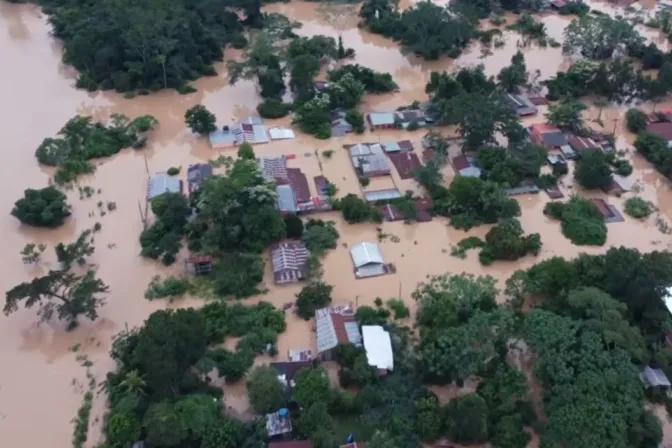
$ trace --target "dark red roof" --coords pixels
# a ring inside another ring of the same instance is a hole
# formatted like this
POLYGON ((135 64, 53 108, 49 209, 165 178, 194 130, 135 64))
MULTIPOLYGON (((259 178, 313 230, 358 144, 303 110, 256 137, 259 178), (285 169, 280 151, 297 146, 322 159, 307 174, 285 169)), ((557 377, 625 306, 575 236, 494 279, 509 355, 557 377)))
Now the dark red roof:
POLYGON ((404 141, 398 141, 397 143, 399 147, 403 150, 407 150, 408 151, 413 150, 413 145, 411 141, 407 140, 402 140, 404 141))
POLYGON ((528 97, 528 99, 532 104, 536 106, 545 105, 549 104, 549 102, 545 97, 541 97, 537 96, 539 97, 528 97))
POLYGON ((345 316, 339 313, 331 313, 330 315, 336 335, 336 338, 339 344, 347 344, 351 342, 347 334, 345 327, 345 322, 355 322, 355 317, 352 315, 345 316))
POLYGON ((192 264, 203 263, 211 262, 212 260, 212 256, 210 255, 191 255, 187 260, 187 262, 192 264))
POLYGON ((253 125, 249 124, 241 124, 241 129, 244 131, 248 132, 252 132, 253 130, 253 125))
POLYGON ((607 204, 603 199, 595 198, 594 199, 590 199, 590 201, 596 208, 605 218, 609 218, 614 216, 613 212, 610 209, 607 204))
POLYGON ((279 373, 285 375, 287 381, 293 380, 297 372, 302 369, 307 368, 312 368, 313 364, 313 361, 289 361, 287 362, 276 362, 269 364, 279 373))
POLYGON ((455 170, 460 171, 464 169, 469 168, 471 165, 468 160, 466 156, 462 155, 461 155, 452 159, 452 163, 455 170))
POLYGON ((296 168, 288 168, 287 170, 288 182, 291 187, 293 191, 297 202, 300 203, 305 202, 309 202, 311 198, 310 191, 308 184, 307 179, 300 169, 296 168))
POLYGON ((421 165, 419 158, 415 153, 403 151, 402 152, 388 153, 388 156, 402 179, 409 179, 413 177, 413 171, 421 165))
POLYGON ((268 444, 268 448, 313 448, 313 445, 311 441, 303 440, 305 441, 283 441, 271 442, 268 444))
POLYGON ((572 149, 577 150, 582 150, 596 148, 597 144, 592 140, 588 138, 585 138, 572 135, 568 137, 568 143, 572 149))
POLYGON ((661 122, 657 123, 652 123, 647 126, 646 131, 653 134, 663 138, 668 141, 672 140, 672 123, 668 122, 661 122))

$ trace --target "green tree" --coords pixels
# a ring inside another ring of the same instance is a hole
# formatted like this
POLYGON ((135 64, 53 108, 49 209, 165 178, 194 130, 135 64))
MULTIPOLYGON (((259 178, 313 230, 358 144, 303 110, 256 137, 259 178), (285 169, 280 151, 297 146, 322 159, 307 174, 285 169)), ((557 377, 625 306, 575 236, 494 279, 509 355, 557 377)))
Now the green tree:
POLYGON ((120 446, 130 446, 140 439, 142 428, 141 424, 137 417, 133 414, 128 412, 118 412, 112 411, 108 416, 106 424, 106 431, 107 441, 110 445, 115 447, 120 446))
POLYGON ((323 437, 320 433, 323 431, 327 431, 333 434, 334 426, 334 422, 328 411, 326 402, 316 401, 307 406, 302 406, 302 411, 297 423, 297 428, 304 437, 312 440, 314 435, 319 434, 321 439, 323 437))
POLYGON ((340 78, 337 82, 330 83, 327 91, 332 102, 332 108, 337 108, 350 109, 354 108, 358 105, 365 90, 364 84, 355 78, 352 73, 347 73, 340 78))
POLYGON ((16 286, 6 292, 6 302, 3 310, 6 316, 16 311, 22 302, 27 309, 38 305, 38 315, 42 321, 49 321, 55 313, 59 319, 65 319, 71 327, 76 325, 77 319, 81 314, 94 321, 98 316, 98 308, 104 305, 106 301, 98 295, 107 293, 109 289, 101 280, 95 277, 95 272, 91 270, 87 271, 82 277, 67 271, 51 271, 45 276, 35 278, 31 281, 16 286))
POLYGON ((267 366, 258 366, 253 369, 248 376, 246 382, 249 400, 253 410, 258 414, 265 414, 274 412, 281 408, 286 401, 284 393, 283 387, 278 378, 278 375, 274 368, 267 366))
POLYGON ((494 227, 486 234, 485 245, 481 252, 480 258, 482 263, 487 260, 486 264, 494 260, 516 260, 524 256, 529 252, 534 254, 538 254, 541 248, 540 237, 538 233, 523 236, 523 231, 519 221, 515 219, 509 219, 503 221, 494 227))
POLYGON ((318 57, 306 53, 295 56, 291 59, 290 82, 290 88, 295 95, 298 104, 309 100, 314 96, 315 91, 313 82, 315 77, 320 71, 320 61, 318 57))
POLYGON ((171 402, 160 402, 150 406, 144 417, 143 424, 147 434, 146 438, 147 442, 160 446, 165 446, 169 447, 178 446, 188 437, 188 429, 182 420, 175 407, 171 402))
POLYGON ((416 430, 421 439, 426 442, 432 442, 439 438, 441 434, 443 424, 442 421, 441 409, 437 399, 434 395, 429 397, 420 399, 415 402, 417 413, 416 430))
POLYGON ((212 275, 214 292, 218 295, 223 297, 232 296, 236 298, 245 298, 259 293, 257 286, 263 279, 264 271, 264 262, 262 257, 256 253, 224 253, 214 265, 212 275))
POLYGON ((283 77, 284 73, 278 53, 280 40, 267 31, 255 34, 251 42, 244 51, 242 59, 237 61, 229 60, 227 64, 230 85, 234 84, 240 79, 256 79, 261 91, 261 97, 265 99, 281 97, 285 90, 285 86, 283 77))
POLYGON ((243 142, 238 149, 238 154, 237 152, 238 157, 243 159, 250 160, 255 160, 256 158, 254 151, 251 145, 247 142, 243 142))
POLYGON ((488 423, 487 419, 488 413, 487 405, 481 396, 475 393, 471 393, 452 399, 448 404, 446 408, 446 426, 449 439, 456 442, 465 444, 482 442, 488 439, 488 423))
POLYGON ((577 133, 581 134, 584 128, 581 115, 582 111, 586 109, 584 105, 575 101, 567 100, 558 104, 549 106, 546 116, 547 121, 551 124, 568 130, 577 133))
POLYGON ((300 292, 296 295, 296 311, 299 316, 305 320, 308 320, 315 316, 315 310, 327 307, 331 302, 331 293, 333 289, 333 286, 320 282, 311 282, 303 287, 300 292))
POLYGON ((321 255, 328 249, 332 249, 336 248, 337 242, 340 235, 336 229, 334 221, 326 221, 310 219, 306 224, 302 239, 309 251, 316 254, 321 255))
POLYGON ((331 395, 331 391, 329 383, 329 379, 326 371, 322 368, 316 368, 314 369, 302 369, 297 372, 294 379, 295 386, 292 394, 295 401, 304 408, 308 408, 315 404, 328 402, 331 395))
POLYGON ((632 197, 627 199, 624 204, 624 211, 630 216, 637 219, 641 219, 649 217, 653 211, 653 207, 651 203, 639 197, 632 197))
POLYGON ((378 210, 366 201, 354 194, 351 193, 338 200, 338 207, 341 211, 345 220, 350 224, 372 221, 375 222, 381 222, 382 218, 378 210))
POLYGON ((91 235, 91 230, 85 230, 80 235, 75 242, 67 245, 67 246, 60 243, 55 246, 55 250, 58 262, 61 263, 64 269, 70 269, 71 265, 76 262, 80 266, 85 264, 87 256, 91 256, 94 252, 95 248, 92 244, 93 239, 91 235))
POLYGON ((626 125, 629 131, 633 133, 638 133, 645 130, 647 125, 647 121, 646 114, 638 109, 634 108, 629 108, 625 115, 626 121, 626 125))
POLYGON ((630 23, 620 18, 613 18, 608 15, 597 15, 587 14, 573 20, 565 29, 564 34, 563 51, 567 53, 579 53, 585 57, 592 59, 608 59, 613 57, 616 50, 626 54, 628 49, 643 44, 643 39, 630 23))
POLYGON ((288 239, 289 238, 301 238, 304 232, 304 226, 303 222, 300 217, 295 214, 290 213, 284 216, 284 220, 288 239))
POLYGON ((497 77, 500 88, 509 93, 517 93, 527 82, 528 76, 524 56, 522 52, 518 50, 511 59, 511 63, 509 66, 502 68, 497 77))
POLYGON ((185 112, 185 122, 192 132, 203 135, 209 134, 217 129, 216 124, 216 116, 208 110, 205 106, 199 104, 192 107, 185 112))
POLYGON ((365 125, 364 118, 363 114, 356 109, 352 108, 354 109, 349 109, 346 113, 345 119, 353 128, 354 132, 358 134, 362 134, 365 130, 365 125))
POLYGON ((212 425, 208 427, 201 442, 201 448, 237 448, 242 446, 245 437, 243 425, 236 419, 222 417, 212 425))
POLYGON ((607 188, 613 182, 611 169, 602 151, 594 150, 596 151, 584 151, 577 162, 575 173, 575 178, 581 186, 587 189, 607 188))
POLYGON ((184 234, 187 218, 191 212, 187 198, 180 193, 166 192, 154 198, 151 203, 151 208, 156 218, 155 222, 140 234, 141 255, 150 258, 156 259, 160 258, 164 264, 169 265, 175 261, 175 257, 181 246, 182 235, 184 234))
POLYGON ((298 125, 303 132, 313 135, 318 138, 325 139, 331 136, 330 118, 331 104, 331 99, 328 93, 323 93, 304 103, 297 109, 292 123, 298 125))
POLYGON ((27 243, 21 251, 20 254, 22 256, 22 260, 24 264, 36 264, 40 262, 41 257, 42 253, 46 250, 47 245, 41 244, 27 243))
POLYGON ((67 217, 71 214, 69 205, 67 203, 65 194, 53 187, 47 187, 39 190, 31 189, 24 190, 24 197, 16 201, 10 215, 15 217, 25 224, 38 227, 44 227, 53 228, 61 226, 67 217))

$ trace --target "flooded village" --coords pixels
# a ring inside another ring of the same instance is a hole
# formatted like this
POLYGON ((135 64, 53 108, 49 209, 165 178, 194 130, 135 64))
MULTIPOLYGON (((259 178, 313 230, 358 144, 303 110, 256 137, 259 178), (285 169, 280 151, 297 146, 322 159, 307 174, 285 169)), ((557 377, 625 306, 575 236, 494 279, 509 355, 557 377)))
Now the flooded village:
MULTIPOLYGON (((548 175, 561 158, 569 169, 554 188, 536 188, 510 196, 521 206, 518 218, 525 235, 538 234, 543 244, 536 255, 530 253, 514 261, 480 262, 478 248, 455 257, 459 243, 469 236, 484 239, 495 224, 481 224, 466 231, 449 226, 449 219, 431 214, 432 201, 413 173, 431 158, 426 133, 435 130, 449 143, 441 173, 446 187, 457 177, 480 176, 474 151, 464 153, 456 126, 435 126, 431 122, 417 130, 403 129, 405 106, 429 101, 426 89, 433 73, 483 65, 486 76, 496 76, 521 49, 527 69, 544 81, 569 68, 574 61, 560 47, 525 44, 520 34, 503 26, 499 45, 487 45, 474 38, 459 57, 428 60, 401 51, 398 43, 357 25, 362 19, 355 14, 335 22, 320 11, 320 2, 294 1, 264 5, 262 12, 278 13, 302 25, 292 31, 301 36, 341 36, 345 47, 354 49, 355 57, 323 65, 317 79, 325 83, 327 70, 353 63, 390 75, 399 88, 391 93, 364 94, 358 107, 365 117, 365 131, 318 139, 301 131, 290 116, 256 121, 261 100, 256 81, 244 79, 230 85, 226 61, 215 63, 216 74, 191 81, 195 92, 183 95, 170 88, 131 98, 111 90, 89 92, 75 87, 78 71, 62 61, 63 44, 53 37, 46 15, 38 6, 0 1, 0 60, 5 61, 0 92, 0 131, 5 160, 0 229, 4 243, 0 289, 6 290, 60 268, 52 249, 59 243, 73 242, 84 230, 99 227, 92 235, 96 251, 86 259, 109 289, 94 321, 81 316, 72 332, 56 317, 40 323, 34 309, 22 307, 0 321, 0 445, 64 448, 68 446, 105 447, 103 429, 109 401, 103 382, 118 364, 110 355, 114 336, 141 325, 152 313, 162 309, 199 308, 209 301, 193 291, 175 300, 146 300, 144 294, 153 278, 184 277, 189 267, 210 261, 183 244, 171 266, 140 255, 139 235, 154 218, 146 206, 153 181, 158 191, 188 191, 196 178, 225 174, 224 158, 237 158, 240 138, 251 143, 264 177, 274 184, 279 211, 332 222, 339 235, 336 247, 324 251, 321 281, 331 287, 331 312, 305 321, 296 314, 294 303, 303 286, 308 255, 303 245, 280 241, 263 250, 263 293, 238 300, 246 306, 266 302, 283 311, 287 329, 277 334, 276 353, 256 356, 254 364, 286 363, 293 352, 301 364, 335 347, 322 348, 323 326, 346 326, 355 319, 342 309, 377 308, 376 300, 401 299, 411 314, 395 322, 414 329, 419 304, 411 295, 429 276, 464 273, 495 278, 498 304, 507 303, 506 282, 514 273, 555 257, 574 258, 581 254, 598 255, 621 245, 644 253, 672 250, 672 190, 669 180, 633 147, 637 135, 628 129, 626 113, 631 104, 601 104, 585 97, 582 118, 592 133, 590 143, 545 124, 549 101, 528 105, 533 111, 520 113, 519 122, 530 130, 530 140, 549 150, 549 161, 540 170, 548 175), (34 152, 46 137, 54 137, 68 120, 78 114, 106 123, 115 113, 134 118, 148 114, 158 120, 143 150, 125 149, 113 156, 94 160, 95 173, 78 176, 75 188, 64 189, 72 213, 61 227, 50 229, 21 224, 10 212, 26 189, 48 187, 56 168, 38 164, 34 152), (603 204, 605 219, 615 210, 620 218, 607 223, 606 241, 602 246, 572 244, 560 229, 564 224, 547 214, 547 203, 569 200, 574 194, 603 204), (575 161, 568 155, 612 143, 621 158, 632 164, 632 174, 624 177, 618 191, 586 190, 574 182, 575 161), (415 198, 415 218, 410 220, 394 205, 377 203, 384 222, 347 223, 340 210, 332 210, 326 183, 336 187, 335 199, 352 194, 371 202, 400 198, 410 191, 415 198), (218 118, 216 135, 196 135, 185 124, 185 111, 202 104, 218 118), (80 445, 73 445, 73 433, 85 394, 89 393, 88 435, 80 445), (637 196, 652 205, 653 213, 638 220, 625 213, 627 199, 637 196), (20 253, 27 243, 48 246, 39 263, 23 264, 20 253), (211 163, 213 168, 192 176, 194 165, 211 163), (549 135, 558 130, 563 136, 558 143, 549 135), (171 167, 181 168, 175 177, 166 174, 171 167)), ((210 385, 222 388, 225 414, 248 422, 255 416, 244 379, 229 383, 213 375, 210 385)), ((653 16, 656 6, 652 0, 634 3, 626 13, 624 5, 592 0, 585 4, 608 15, 653 16)), ((561 15, 551 8, 533 16, 544 25, 548 38, 560 43, 573 15, 561 15)), ((431 385, 442 407, 455 398, 475 391, 479 380, 471 377, 461 385, 431 385)), ((672 98, 633 105, 647 114, 647 127, 655 134, 656 124, 668 122, 654 113, 672 110, 672 98)), ((635 29, 666 54, 670 51, 668 35, 640 24, 635 29)), ((349 340, 363 346, 380 337, 378 324, 355 329, 349 340)), ((664 432, 661 446, 672 446, 672 428, 663 405, 646 403, 660 419, 664 432)), ((339 385, 338 362, 320 355, 333 387, 339 385)), ((533 378, 532 358, 513 354, 509 359, 533 378)), ((520 446, 479 443, 459 445, 442 437, 423 446, 520 446)), ((530 378, 531 399, 539 415, 542 404, 540 387, 530 378)), ((242 61, 244 50, 226 48, 224 59, 242 61)), ((240 335, 228 337, 222 347, 235 351, 240 335)), ((372 357, 385 371, 382 349, 375 347, 372 357)), ((540 440, 528 424, 529 447, 538 446, 540 440)), ((660 135, 672 142, 672 131, 662 125, 660 135)), ((518 108, 529 99, 509 95, 518 108)), ((414 1, 400 0, 401 11, 413 7, 414 1)), ((345 447, 360 447, 352 440, 339 440, 345 447)), ((508 12, 501 16, 510 24, 517 16, 508 12)), ((350 436, 357 439, 357 425, 353 423, 350 436)), ((483 29, 495 27, 484 18, 483 29)), ((150 444, 145 446, 199 446, 150 444)))

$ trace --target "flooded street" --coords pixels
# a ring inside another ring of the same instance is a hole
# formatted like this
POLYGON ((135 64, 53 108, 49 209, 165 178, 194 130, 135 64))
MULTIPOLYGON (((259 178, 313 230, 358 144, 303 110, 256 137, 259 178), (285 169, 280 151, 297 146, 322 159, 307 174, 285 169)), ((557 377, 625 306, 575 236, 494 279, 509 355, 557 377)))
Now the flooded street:
MULTIPOLYGON (((71 445, 72 421, 81 403, 87 373, 76 355, 85 354, 93 363, 90 370, 100 383, 113 365, 108 355, 111 337, 125 328, 139 325, 152 312, 167 305, 163 301, 146 301, 142 295, 154 274, 181 273, 181 260, 170 268, 140 257, 139 235, 143 228, 137 204, 145 201, 147 173, 164 172, 171 166, 183 166, 181 177, 186 177, 186 165, 236 153, 234 149, 214 151, 205 139, 194 137, 184 126, 184 111, 195 104, 203 104, 217 116, 220 125, 252 113, 259 101, 254 83, 247 81, 229 87, 224 62, 216 66, 220 76, 195 81, 196 93, 184 96, 170 90, 128 100, 113 92, 88 93, 74 88, 75 72, 61 63, 61 46, 50 37, 46 17, 34 6, 0 3, 0 60, 4 61, 3 81, 0 85, 0 132, 4 161, 4 189, 0 199, 0 232, 3 242, 0 290, 4 291, 56 265, 52 247, 60 241, 67 243, 99 221, 103 229, 95 235, 96 252, 90 259, 98 268, 99 277, 110 287, 107 302, 95 324, 82 318, 80 327, 69 333, 57 322, 38 325, 35 309, 21 310, 0 320, 0 441, 3 446, 66 448, 71 445), (39 230, 22 226, 9 212, 25 188, 45 188, 53 171, 39 166, 33 153, 44 138, 54 136, 67 120, 78 114, 93 116, 95 120, 104 120, 115 112, 132 118, 146 113, 154 116, 160 121, 144 151, 125 150, 116 156, 99 162, 94 175, 80 178, 80 186, 88 185, 102 193, 80 200, 78 191, 68 193, 74 215, 58 230, 39 230), (19 253, 26 243, 43 243, 49 246, 39 267, 24 266, 19 253), (116 210, 101 216, 97 202, 116 202, 116 210), (29 430, 39 421, 40 431, 29 430), (82 344, 77 354, 70 348, 82 344)), ((420 224, 385 223, 380 248, 385 261, 396 265, 397 274, 355 281, 348 247, 363 241, 378 242, 376 224, 347 225, 336 211, 317 216, 335 221, 341 235, 338 248, 329 252, 324 261, 324 281, 334 286, 334 304, 372 305, 375 298, 402 297, 414 312, 410 294, 427 275, 463 272, 492 275, 502 282, 515 271, 557 254, 569 258, 581 252, 602 253, 610 246, 623 245, 645 251, 672 248, 672 238, 659 232, 653 216, 643 223, 625 216, 625 222, 608 225, 608 243, 602 248, 580 248, 572 245, 560 232, 560 224, 541 214, 548 197, 543 194, 519 197, 523 214, 520 221, 526 233, 540 232, 544 246, 539 257, 528 256, 516 263, 497 262, 487 268, 479 264, 476 251, 470 251, 465 260, 450 256, 450 247, 469 235, 484 236, 489 227, 483 226, 466 233, 449 227, 443 218, 420 224)), ((506 45, 483 58, 480 43, 476 43, 455 62, 449 59, 425 63, 410 55, 403 55, 392 41, 356 28, 356 19, 343 28, 344 45, 357 51, 354 62, 391 74, 402 90, 398 94, 365 97, 363 111, 390 109, 426 98, 424 88, 432 71, 484 63, 487 74, 495 76, 517 50, 519 35, 505 30, 506 45)), ((257 156, 295 154, 288 166, 301 169, 309 179, 321 173, 337 186, 339 195, 362 192, 343 145, 356 142, 412 140, 419 156, 422 132, 383 131, 321 141, 297 132, 297 138, 254 147, 257 156), (329 148, 336 152, 329 160, 320 154, 329 148)), ((627 156, 636 168, 629 180, 641 187, 640 195, 658 206, 661 219, 672 224, 672 194, 669 183, 631 149, 627 156)), ((319 16, 316 3, 293 2, 265 7, 268 12, 278 12, 304 24, 296 33, 303 35, 325 34, 336 37, 338 32, 319 16)), ((569 66, 559 48, 532 48, 525 52, 528 71, 540 70, 544 79, 569 66)), ((288 314, 288 331, 280 336, 278 351, 283 358, 289 348, 314 348, 312 325, 288 314)), ((245 301, 267 300, 279 307, 293 300, 301 285, 274 287, 269 263, 266 264, 268 294, 245 301)), ((615 123, 620 133, 618 149, 626 149, 633 138, 623 130, 623 110, 605 109, 601 118, 609 130, 615 123)), ((88 446, 97 443, 105 397, 101 393, 94 400, 88 446)), ((243 387, 226 385, 227 404, 243 414, 247 405, 243 387)), ((570 18, 549 15, 541 18, 550 36, 559 40, 570 18)), ((418 191, 414 181, 401 179, 393 168, 390 181, 401 191, 418 191)), ((202 301, 187 298, 169 306, 197 305, 202 301)), ((624 198, 609 197, 608 201, 622 211, 624 198)), ((447 183, 455 176, 451 168, 445 169, 447 183)), ((666 442, 672 442, 672 428, 666 428, 666 442)), ((287 125, 290 120, 284 119, 266 125, 287 125)), ((585 118, 595 118, 598 112, 589 109, 585 118)), ((544 122, 543 112, 529 122, 544 122)))

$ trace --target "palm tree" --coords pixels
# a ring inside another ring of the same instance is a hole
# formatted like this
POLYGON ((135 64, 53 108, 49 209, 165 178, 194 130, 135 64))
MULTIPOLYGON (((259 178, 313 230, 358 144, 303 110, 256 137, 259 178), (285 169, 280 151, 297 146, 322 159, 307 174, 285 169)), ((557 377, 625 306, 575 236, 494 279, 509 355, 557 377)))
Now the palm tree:
POLYGON ((128 394, 132 394, 143 395, 145 394, 144 388, 146 387, 146 383, 138 371, 134 369, 126 374, 124 378, 120 383, 120 387, 124 388, 128 394))

